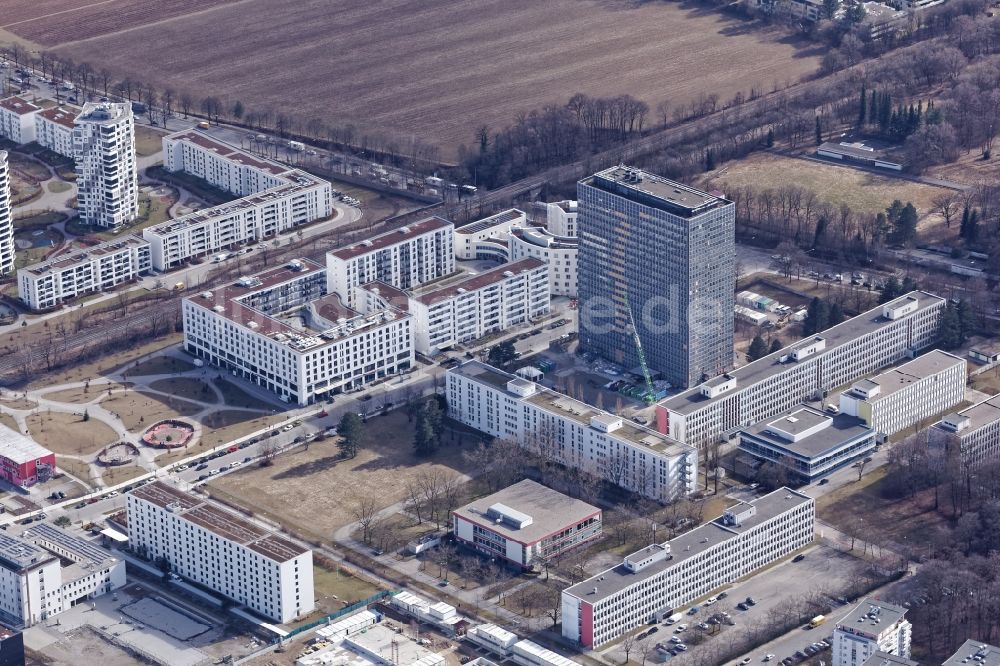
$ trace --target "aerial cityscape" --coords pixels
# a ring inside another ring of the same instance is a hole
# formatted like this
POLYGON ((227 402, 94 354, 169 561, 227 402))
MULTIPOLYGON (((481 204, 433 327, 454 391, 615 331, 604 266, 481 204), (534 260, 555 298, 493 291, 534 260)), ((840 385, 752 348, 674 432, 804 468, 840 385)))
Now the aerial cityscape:
POLYGON ((207 666, 1000 666, 1000 167, 991 152, 1000 128, 1000 3, 987 0, 598 0, 386 2, 230 0, 0 0, 0 666, 207 666))

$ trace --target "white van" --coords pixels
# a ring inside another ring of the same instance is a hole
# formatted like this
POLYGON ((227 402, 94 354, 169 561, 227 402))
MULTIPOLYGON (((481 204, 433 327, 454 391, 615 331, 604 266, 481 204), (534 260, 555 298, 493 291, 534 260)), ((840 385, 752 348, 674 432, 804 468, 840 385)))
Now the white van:
POLYGON ((680 621, 683 617, 683 613, 674 613, 674 614, 665 619, 665 624, 670 625, 674 624, 680 621))

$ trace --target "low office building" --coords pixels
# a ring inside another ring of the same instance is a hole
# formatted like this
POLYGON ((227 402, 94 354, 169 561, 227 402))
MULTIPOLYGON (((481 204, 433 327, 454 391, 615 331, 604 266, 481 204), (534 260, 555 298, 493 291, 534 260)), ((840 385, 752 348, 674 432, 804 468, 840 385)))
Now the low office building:
POLYGON ((36 125, 35 130, 35 140, 42 146, 62 156, 75 159, 73 133, 75 122, 79 109, 60 107, 55 107, 40 111, 35 114, 36 125))
POLYGON ((353 298, 353 288, 378 280, 396 289, 407 290, 451 274, 455 271, 455 256, 453 246, 453 226, 451 222, 439 217, 429 217, 397 229, 330 251, 327 255, 327 293, 340 295, 345 300, 353 298))
POLYGON ((938 334, 938 321, 946 300, 921 291, 914 291, 810 337, 658 403, 656 411, 658 429, 679 441, 702 447, 729 437, 739 429, 780 414, 803 402, 824 397, 830 391, 914 355, 935 342, 938 334))
POLYGON ((85 223, 104 228, 115 229, 133 221, 138 214, 138 176, 136 164, 134 122, 131 105, 115 103, 86 103, 74 121, 73 140, 78 206, 81 218, 85 223))
POLYGON ((1000 666, 1000 648, 992 645, 970 639, 965 641, 961 647, 949 659, 944 662, 943 666, 967 666, 971 664, 975 666, 1000 666))
POLYGON ((987 343, 978 345, 969 349, 968 354, 970 358, 977 363, 983 365, 991 366, 1000 362, 1000 343, 987 343))
POLYGON ((845 414, 858 417, 881 435, 890 436, 925 419, 938 415, 964 400, 967 376, 965 360, 941 350, 934 350, 898 367, 868 379, 860 380, 840 396, 840 411, 845 414))
POLYGON ((595 648, 655 619, 663 619, 682 606, 725 584, 731 583, 811 543, 814 537, 815 507, 812 498, 787 488, 782 488, 749 502, 739 502, 719 517, 665 543, 651 545, 624 558, 621 564, 564 590, 562 594, 562 635, 586 648, 595 648))
POLYGON ((1000 395, 996 395, 974 405, 943 417, 930 431, 929 444, 949 455, 957 455, 964 466, 968 465, 977 466, 1000 459, 1000 395))
POLYGON ((880 152, 861 143, 850 143, 842 142, 838 144, 827 142, 822 144, 817 148, 816 155, 838 161, 858 163, 871 168, 881 168, 896 171, 902 171, 902 164, 889 161, 882 157, 880 152))
POLYGON ((454 229, 454 246, 456 258, 460 260, 491 260, 503 263, 510 260, 506 240, 513 228, 527 226, 527 214, 519 209, 509 209, 482 219, 475 220, 454 229))
POLYGON ((125 563, 108 551, 48 523, 40 523, 19 534, 0 532, 0 621, 17 628, 28 627, 46 620, 85 600, 110 592, 125 585, 125 563))
POLYGON ((503 331, 520 324, 530 323, 548 314, 550 306, 547 264, 537 259, 527 258, 480 273, 460 273, 413 289, 409 294, 407 310, 414 318, 415 350, 426 355, 433 355, 454 345, 478 339, 488 334, 503 331))
POLYGON ((24 144, 35 141, 36 122, 35 115, 41 108, 18 96, 12 96, 0 100, 0 137, 5 138, 17 144, 24 144))
POLYGON ((151 269, 150 244, 135 235, 131 235, 88 248, 62 254, 49 260, 18 269, 17 274, 19 297, 31 310, 44 310, 56 307, 71 299, 84 294, 105 290, 137 278, 151 269))
POLYGON ((432 625, 449 636, 455 636, 463 633, 468 625, 470 620, 459 615, 455 607, 444 602, 433 602, 407 591, 403 591, 394 595, 390 601, 390 605, 397 610, 421 622, 432 625))
MULTIPOLYGON (((346 620, 317 631, 318 640, 310 641, 311 647, 302 653, 294 662, 296 666, 445 666, 445 657, 426 648, 427 641, 406 635, 381 623, 381 617, 374 616, 377 622, 373 623, 365 619, 362 628, 352 630, 351 622, 357 615, 346 620), (348 628, 338 631, 326 631, 345 624, 348 628)), ((358 615, 373 615, 366 610, 358 615)))
POLYGON ((493 624, 484 624, 469 628, 465 636, 465 640, 521 666, 577 666, 577 662, 528 640, 522 640, 515 634, 493 624))
POLYGON ((145 559, 166 563, 172 572, 221 594, 274 621, 285 623, 310 613, 314 608, 312 551, 214 504, 158 481, 140 487, 127 494, 126 502, 129 543, 132 550, 145 559))
POLYGON ((160 271, 173 268, 194 257, 202 257, 246 243, 261 242, 287 230, 328 217, 333 213, 332 187, 329 182, 300 170, 257 157, 196 131, 184 131, 164 137, 164 168, 169 171, 189 173, 242 198, 217 206, 197 211, 143 231, 143 236, 151 245, 153 267, 160 271))
POLYGON ((5 275, 13 271, 16 250, 13 235, 14 230, 11 194, 11 180, 7 151, 0 151, 0 275, 5 275))
POLYGON ((43 447, 30 438, 5 426, 0 425, 0 479, 20 488, 28 488, 38 483, 47 481, 54 475, 56 462, 54 453, 43 447))
POLYGON ((874 450, 877 444, 876 432, 857 417, 820 411, 804 405, 787 413, 741 430, 739 434, 739 450, 764 463, 771 463, 784 467, 794 483, 809 483, 829 474, 874 450))
POLYGON ((453 533, 458 541, 490 556, 500 558, 523 568, 530 568, 539 561, 549 560, 600 536, 602 532, 602 515, 601 510, 580 500, 571 498, 531 480, 525 480, 475 501, 451 512, 453 533))
POLYGON ((320 265, 303 258, 183 300, 182 307, 185 349, 194 355, 277 394, 280 399, 298 405, 310 404, 331 395, 358 388, 381 378, 407 371, 413 366, 412 316, 393 308, 376 309, 363 314, 343 304, 338 294, 326 294, 326 273, 320 265))
POLYGON ((905 619, 906 609, 898 606, 873 599, 864 599, 847 615, 837 623, 833 635, 831 660, 832 666, 860 666, 877 651, 906 658, 910 658, 911 632, 911 623, 905 619))
POLYGON ((452 418, 494 437, 508 439, 531 452, 574 469, 579 469, 628 490, 661 502, 671 501, 695 491, 698 454, 696 449, 679 443, 663 435, 522 378, 501 371, 478 361, 469 361, 447 372, 448 411, 452 418))

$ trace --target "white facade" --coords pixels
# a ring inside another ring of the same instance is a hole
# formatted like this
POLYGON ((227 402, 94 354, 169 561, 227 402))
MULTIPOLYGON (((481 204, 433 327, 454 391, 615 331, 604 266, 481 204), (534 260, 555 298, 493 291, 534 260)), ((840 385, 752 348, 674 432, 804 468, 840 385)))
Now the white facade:
POLYGON ((832 666, 861 666, 874 652, 879 651, 906 658, 910 657, 911 634, 912 628, 911 623, 904 618, 907 609, 873 599, 865 599, 837 624, 833 634, 832 651, 832 666))
POLYGON ((0 100, 0 136, 18 144, 25 144, 36 140, 36 123, 35 114, 41 108, 18 96, 13 96, 0 100))
POLYGON ((451 222, 438 217, 430 217, 389 232, 332 251, 327 254, 327 293, 339 295, 346 300, 354 298, 353 288, 377 280, 397 289, 408 290, 430 281, 449 275, 455 271, 455 257, 453 243, 454 228, 451 222))
POLYGON ((659 402, 656 409, 658 429, 680 441, 701 447, 733 434, 738 429, 777 415, 802 403, 822 396, 827 392, 904 359, 929 346, 937 339, 939 317, 945 306, 946 300, 922 291, 915 291, 762 358, 725 375, 729 380, 726 390, 708 394, 717 378, 659 402))
POLYGON ((549 313, 548 267, 539 260, 528 258, 468 277, 461 275, 453 279, 413 291, 408 299, 408 310, 414 318, 415 350, 426 355, 433 355, 456 344, 478 339, 488 334, 533 321, 549 313))
POLYGON ((815 504, 812 498, 787 488, 782 488, 750 502, 740 502, 718 518, 663 544, 654 544, 625 558, 621 564, 564 590, 562 594, 562 635, 588 649, 600 646, 635 628, 665 615, 721 586, 735 581, 811 543, 814 537, 815 504))
POLYGON ((568 467, 581 470, 658 501, 670 501, 695 491, 698 451, 651 430, 646 429, 524 379, 518 378, 476 361, 470 361, 449 371, 447 375, 448 413, 458 421, 498 438, 509 439, 532 452, 549 458, 568 467))
POLYGON ((60 107, 40 111, 35 114, 36 128, 36 141, 44 147, 60 155, 75 159, 73 134, 75 117, 79 111, 60 107))
POLYGON ((137 277, 150 269, 150 245, 137 236, 131 235, 73 253, 61 255, 50 260, 22 268, 17 271, 19 298, 33 310, 49 309, 82 294, 108 289, 137 277))
POLYGON ((317 263, 298 260, 251 277, 243 278, 237 283, 184 299, 182 306, 185 348, 192 354, 274 392, 281 400, 300 405, 309 404, 327 395, 350 390, 388 376, 409 370, 413 365, 412 318, 390 307, 363 314, 344 306, 337 295, 325 295, 326 273, 317 263))
POLYGON ((549 288, 550 296, 564 296, 572 298, 577 297, 577 266, 578 244, 575 237, 557 236, 547 230, 535 227, 525 227, 512 230, 508 242, 510 261, 516 261, 524 258, 533 257, 548 264, 549 288))
POLYGON ((840 396, 840 413, 861 418, 868 427, 886 436, 890 436, 925 419, 939 414, 961 402, 965 398, 966 374, 966 360, 940 350, 935 350, 884 373, 856 383, 840 396))
POLYGON ((156 481, 138 488, 127 495, 128 529, 130 547, 141 556, 153 561, 166 560, 172 572, 215 591, 277 622, 286 623, 310 613, 315 607, 314 597, 312 551, 197 497, 156 481))
POLYGON ((133 221, 138 214, 138 177, 136 165, 134 119, 130 104, 106 103, 87 103, 75 120, 73 132, 73 151, 76 167, 78 208, 82 219, 85 223, 107 228, 117 228, 133 221))
POLYGON ((938 422, 930 432, 930 441, 935 446, 943 448, 960 456, 962 463, 974 466, 997 460, 1000 455, 1000 395, 996 395, 956 413, 948 414, 938 422))
POLYGON ((578 209, 577 202, 572 200, 564 200, 562 201, 535 205, 544 206, 546 218, 546 229, 555 236, 568 237, 577 237, 577 223, 578 209))
POLYGON ((11 200, 11 181, 7 151, 0 151, 0 275, 5 275, 14 270, 15 248, 13 236, 13 216, 11 200))
POLYGON ((32 626, 64 611, 82 600, 102 595, 125 585, 125 563, 101 548, 47 523, 42 523, 24 531, 20 536, 0 534, 0 621, 19 628, 32 626))
POLYGON ((328 217, 333 213, 332 187, 329 182, 299 170, 256 157, 195 131, 185 131, 164 137, 164 168, 169 171, 189 173, 243 198, 238 200, 189 214, 143 231, 143 236, 151 245, 153 267, 160 271, 170 269, 193 257, 204 256, 249 242, 260 242, 286 230, 328 217))
POLYGON ((514 227, 524 226, 528 223, 526 213, 518 209, 509 209, 482 219, 469 223, 455 229, 454 236, 454 246, 456 257, 460 260, 489 259, 500 261, 508 260, 502 256, 507 236, 514 227))

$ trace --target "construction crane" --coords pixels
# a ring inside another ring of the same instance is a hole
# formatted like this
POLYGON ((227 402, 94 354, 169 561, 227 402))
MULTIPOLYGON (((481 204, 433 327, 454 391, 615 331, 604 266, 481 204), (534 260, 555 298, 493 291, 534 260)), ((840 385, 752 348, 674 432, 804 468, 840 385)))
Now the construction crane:
POLYGON ((655 390, 647 364, 630 303, 626 292, 624 298, 632 329, 634 342, 640 362, 640 366, 644 377, 647 390, 643 398, 646 404, 652 404, 655 400, 655 390))

